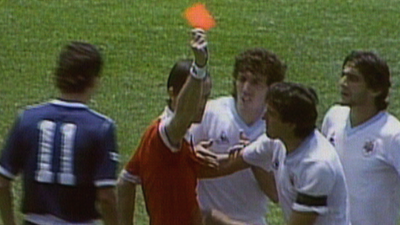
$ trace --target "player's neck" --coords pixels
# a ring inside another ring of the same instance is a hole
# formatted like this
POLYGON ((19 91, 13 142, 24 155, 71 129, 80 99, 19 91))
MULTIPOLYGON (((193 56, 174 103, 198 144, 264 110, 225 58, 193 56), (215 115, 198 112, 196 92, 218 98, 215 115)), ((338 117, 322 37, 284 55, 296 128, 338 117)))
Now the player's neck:
POLYGON ((90 95, 86 93, 78 93, 80 94, 74 93, 61 93, 60 98, 60 99, 73 102, 81 102, 85 104, 87 104, 90 99, 90 95))
POLYGON ((294 136, 288 137, 286 137, 281 139, 285 146, 286 150, 288 154, 294 151, 301 145, 304 140, 304 138, 300 138, 293 135, 294 136))
POLYGON ((379 111, 374 105, 370 106, 372 105, 368 106, 354 106, 350 108, 350 121, 351 127, 355 127, 364 123, 369 120, 377 114, 379 113, 379 111))
POLYGON ((236 109, 238 114, 245 123, 249 126, 250 126, 260 119, 263 116, 264 112, 264 107, 260 107, 259 109, 252 109, 240 107, 236 104, 236 109))

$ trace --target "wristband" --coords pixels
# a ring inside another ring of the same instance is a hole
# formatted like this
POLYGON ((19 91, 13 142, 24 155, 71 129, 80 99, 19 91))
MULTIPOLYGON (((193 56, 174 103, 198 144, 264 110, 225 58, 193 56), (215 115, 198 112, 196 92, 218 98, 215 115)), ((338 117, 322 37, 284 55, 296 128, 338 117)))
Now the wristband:
POLYGON ((204 79, 206 77, 207 73, 207 66, 202 67, 198 67, 195 62, 193 62, 191 67, 190 69, 190 73, 194 78, 199 79, 204 79))

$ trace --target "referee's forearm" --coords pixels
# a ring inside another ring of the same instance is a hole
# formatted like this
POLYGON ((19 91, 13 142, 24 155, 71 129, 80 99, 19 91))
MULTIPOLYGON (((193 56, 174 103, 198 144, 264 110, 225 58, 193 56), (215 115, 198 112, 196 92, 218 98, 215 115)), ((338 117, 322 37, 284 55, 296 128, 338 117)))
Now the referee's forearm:
POLYGON ((97 201, 99 205, 101 213, 102 219, 105 225, 112 225, 119 224, 118 220, 117 209, 117 198, 115 192, 115 188, 111 187, 107 187, 109 188, 99 188, 97 191, 97 201))
POLYGON ((136 185, 125 180, 121 178, 119 178, 117 186, 117 197, 118 201, 117 206, 119 221, 120 225, 133 225, 134 223, 135 200, 136 198, 136 185))

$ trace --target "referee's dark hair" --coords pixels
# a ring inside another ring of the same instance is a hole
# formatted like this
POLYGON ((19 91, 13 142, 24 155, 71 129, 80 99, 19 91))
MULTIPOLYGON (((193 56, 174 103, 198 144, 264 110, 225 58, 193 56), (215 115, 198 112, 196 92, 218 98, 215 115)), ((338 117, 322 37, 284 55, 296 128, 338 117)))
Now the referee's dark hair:
POLYGON ((177 96, 185 83, 187 78, 188 77, 190 73, 190 69, 193 62, 193 60, 189 59, 183 59, 175 63, 170 72, 167 83, 167 90, 169 90, 172 86, 173 90, 173 95, 177 96))
POLYGON ((317 110, 318 98, 316 93, 314 89, 305 86, 301 84, 289 82, 280 82, 272 85, 268 91, 266 100, 267 104, 273 107, 278 113, 282 122, 292 123, 296 126, 294 132, 296 136, 300 138, 304 138, 308 136, 314 130, 316 126, 316 122, 318 114, 317 110))

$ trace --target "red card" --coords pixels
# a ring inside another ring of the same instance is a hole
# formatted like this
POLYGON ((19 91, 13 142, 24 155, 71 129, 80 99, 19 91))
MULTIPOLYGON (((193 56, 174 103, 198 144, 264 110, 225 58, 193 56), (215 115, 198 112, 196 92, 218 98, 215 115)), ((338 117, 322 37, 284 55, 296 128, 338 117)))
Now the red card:
POLYGON ((206 8, 204 4, 200 3, 195 3, 194 5, 190 7, 185 10, 185 16, 188 22, 192 27, 197 28, 201 28, 205 30, 208 30, 212 28, 216 25, 216 23, 214 19, 206 8))

